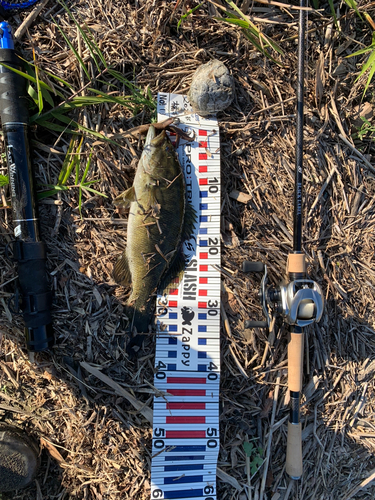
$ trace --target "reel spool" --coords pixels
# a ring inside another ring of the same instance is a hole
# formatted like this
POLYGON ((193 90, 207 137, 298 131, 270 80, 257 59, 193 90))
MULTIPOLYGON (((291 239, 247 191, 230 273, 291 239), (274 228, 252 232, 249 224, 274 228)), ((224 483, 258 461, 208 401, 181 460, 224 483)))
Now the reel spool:
POLYGON ((319 322, 323 313, 324 305, 324 300, 323 293, 319 285, 312 280, 306 279, 297 279, 286 283, 282 282, 279 286, 275 288, 268 285, 268 281, 267 266, 260 262, 255 262, 243 261, 243 272, 250 272, 263 273, 260 290, 258 293, 266 321, 258 321, 246 320, 244 324, 245 328, 269 328, 273 316, 280 315, 287 324, 301 327, 305 327, 315 322, 319 322))

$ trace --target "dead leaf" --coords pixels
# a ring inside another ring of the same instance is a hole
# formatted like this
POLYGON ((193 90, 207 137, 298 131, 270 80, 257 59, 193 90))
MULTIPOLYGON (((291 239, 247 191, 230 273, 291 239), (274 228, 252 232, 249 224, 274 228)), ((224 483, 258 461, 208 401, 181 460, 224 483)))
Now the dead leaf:
POLYGON ((138 411, 151 423, 153 419, 153 412, 151 408, 137 400, 134 396, 127 391, 111 378, 104 374, 97 368, 85 362, 81 362, 80 365, 87 371, 96 377, 114 390, 116 394, 117 394, 123 397, 132 404, 134 408, 138 411))
POLYGON ((321 101, 324 93, 325 79, 324 60, 324 56, 323 52, 321 52, 317 64, 316 68, 315 89, 315 95, 316 105, 319 110, 320 110, 321 106, 321 101))
POLYGON ((55 446, 50 442, 41 437, 40 439, 40 443, 41 447, 45 448, 54 459, 60 464, 65 463, 64 459, 55 446))
POLYGON ((52 381, 53 375, 51 373, 46 370, 43 373, 43 378, 50 381, 51 379, 52 381))
POLYGON ((249 195, 245 193, 237 191, 238 190, 233 190, 229 195, 229 196, 237 201, 245 204, 252 200, 252 196, 249 195))
POLYGON ((266 487, 270 488, 273 484, 274 480, 274 477, 271 468, 268 468, 266 479, 266 487))
POLYGON ((360 118, 363 117, 365 118, 369 121, 371 121, 374 115, 374 111, 372 106, 369 102, 365 102, 353 107, 352 124, 358 129, 360 129, 364 123, 364 121, 360 118))
POLYGON ((221 297, 225 312, 231 315, 232 316, 236 316, 239 311, 238 304, 234 294, 222 287, 221 293, 221 297))
POLYGON ((271 390, 266 400, 260 415, 261 418, 267 418, 272 408, 273 402, 273 390, 271 390))
POLYGON ((226 483, 231 485, 233 487, 238 491, 242 491, 243 488, 241 486, 237 480, 232 476, 231 476, 219 468, 217 468, 217 477, 222 481, 226 483))
POLYGON ((228 232, 222 232, 222 240, 226 248, 235 248, 240 246, 240 243, 238 238, 234 232, 235 231, 232 231, 228 232))

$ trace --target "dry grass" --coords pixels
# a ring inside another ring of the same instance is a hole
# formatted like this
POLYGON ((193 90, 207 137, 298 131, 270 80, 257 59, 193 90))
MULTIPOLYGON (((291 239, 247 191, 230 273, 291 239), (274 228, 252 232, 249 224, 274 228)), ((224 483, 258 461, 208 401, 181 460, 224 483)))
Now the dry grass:
MULTIPOLYGON (((360 101, 365 80, 355 84, 359 61, 343 57, 359 48, 352 40, 370 41, 354 12, 341 18, 342 35, 338 35, 328 14, 309 14, 308 70, 306 76, 305 183, 306 215, 304 233, 310 276, 321 284, 327 299, 323 320, 307 332, 302 418, 303 428, 304 475, 296 485, 289 482, 284 472, 288 410, 286 330, 276 326, 273 332, 243 330, 243 319, 259 317, 260 309, 256 294, 260 280, 240 272, 243 259, 267 262, 273 283, 282 279, 291 245, 295 126, 296 40, 297 12, 255 2, 252 11, 263 30, 283 47, 282 69, 259 55, 237 29, 213 21, 214 5, 207 2, 175 31, 181 13, 197 3, 168 1, 156 0, 73 0, 68 7, 90 27, 108 62, 143 87, 149 86, 154 95, 159 91, 186 93, 194 70, 212 57, 220 58, 230 69, 236 79, 236 102, 219 117, 222 146, 222 215, 224 304, 232 331, 222 330, 221 440, 219 486, 219 500, 246 500, 249 483, 252 487, 252 498, 259 499, 263 480, 266 500, 370 499, 375 497, 375 485, 359 485, 373 474, 375 441, 374 328, 375 281, 374 244, 375 206, 374 145, 369 141, 354 145, 351 140, 353 109, 360 101), (265 451, 271 435, 268 464, 250 479, 242 443, 252 440, 265 451), (229 196, 234 189, 249 195, 245 205, 229 196)), ((62 194, 55 203, 41 203, 42 231, 48 247, 48 266, 53 280, 56 344, 51 353, 39 354, 31 365, 25 352, 21 318, 12 314, 6 304, 14 288, 15 268, 4 256, 5 243, 13 237, 10 209, 1 210, 1 286, 0 419, 16 423, 39 438, 44 447, 41 473, 32 487, 11 496, 12 500, 40 499, 148 499, 150 495, 151 429, 144 411, 136 411, 125 395, 129 393, 141 404, 152 408, 154 343, 149 340, 137 362, 130 362, 123 348, 125 317, 123 307, 128 291, 115 286, 111 276, 115 259, 126 243, 126 217, 116 213, 110 200, 130 185, 143 143, 120 134, 151 119, 144 111, 133 117, 126 109, 107 105, 90 108, 80 119, 103 134, 114 134, 121 147, 87 138, 83 155, 93 147, 93 176, 102 180, 96 187, 110 198, 84 196, 81 220, 78 209, 78 194, 74 189, 62 194), (101 370, 88 372, 80 363, 88 363, 101 370)), ((50 1, 23 36, 18 48, 30 62, 34 47, 39 66, 71 82, 78 91, 83 85, 78 63, 53 23, 52 15, 78 49, 77 29, 60 6, 50 1)), ((39 182, 56 182, 70 137, 39 128, 33 132, 35 167, 39 182)), ((88 52, 82 51, 98 90, 104 90, 88 52)), ((358 1, 375 18, 375 2, 358 1)), ((14 26, 20 25, 26 14, 10 19, 14 26)))

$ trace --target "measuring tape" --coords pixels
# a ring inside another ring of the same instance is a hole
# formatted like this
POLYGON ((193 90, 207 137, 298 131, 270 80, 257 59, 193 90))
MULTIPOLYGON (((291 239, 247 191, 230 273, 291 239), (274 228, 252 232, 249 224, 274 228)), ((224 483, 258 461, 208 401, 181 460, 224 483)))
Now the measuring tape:
POLYGON ((220 262, 220 148, 219 130, 216 119, 203 118, 193 113, 185 95, 159 93, 158 98, 158 122, 170 117, 179 117, 180 128, 195 138, 194 142, 184 143, 176 149, 185 176, 187 200, 195 207, 198 218, 194 235, 182 246, 188 262, 182 280, 176 280, 161 294, 157 295, 157 332, 154 386, 159 391, 154 398, 153 440, 151 478, 151 499, 169 499, 216 500, 216 470, 219 447, 219 414, 218 410, 220 374, 220 273, 218 269, 220 262))

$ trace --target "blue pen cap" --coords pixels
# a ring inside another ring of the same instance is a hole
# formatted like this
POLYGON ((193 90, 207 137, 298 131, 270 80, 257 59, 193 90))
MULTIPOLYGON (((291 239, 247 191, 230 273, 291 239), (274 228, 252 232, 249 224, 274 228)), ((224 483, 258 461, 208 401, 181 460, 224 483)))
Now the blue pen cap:
POLYGON ((0 48, 3 49, 14 49, 14 45, 11 28, 9 24, 10 23, 4 22, 6 21, 0 23, 0 48))

